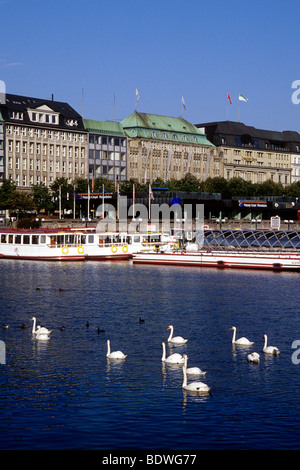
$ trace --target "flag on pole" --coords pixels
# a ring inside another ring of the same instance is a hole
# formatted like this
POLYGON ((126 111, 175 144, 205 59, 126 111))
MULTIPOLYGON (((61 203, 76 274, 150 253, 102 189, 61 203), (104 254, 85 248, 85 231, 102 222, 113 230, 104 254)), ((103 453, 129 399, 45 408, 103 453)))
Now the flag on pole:
POLYGON ((150 199, 152 199, 153 201, 154 197, 151 186, 149 183, 149 195, 150 199))
POLYGON ((137 111, 137 105, 139 101, 139 98, 140 96, 138 91, 136 87, 136 98, 135 111, 137 111))
POLYGON ((232 102, 229 94, 228 92, 227 97, 228 99, 230 104, 232 104, 232 102))
POLYGON ((186 107, 184 98, 182 95, 182 104, 185 111, 186 109, 186 107))
POLYGON ((92 181, 92 192, 94 192, 95 185, 95 181, 94 176, 93 174, 92 181))
POLYGON ((248 98, 244 96, 241 94, 240 93, 238 97, 240 101, 248 102, 248 98))

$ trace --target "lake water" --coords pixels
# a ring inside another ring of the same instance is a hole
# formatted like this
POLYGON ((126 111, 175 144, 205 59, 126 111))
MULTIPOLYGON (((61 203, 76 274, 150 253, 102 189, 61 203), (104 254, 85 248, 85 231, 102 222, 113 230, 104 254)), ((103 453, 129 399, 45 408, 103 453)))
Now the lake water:
POLYGON ((300 441, 300 366, 293 359, 292 343, 300 338, 300 310, 299 273, 285 273, 134 265, 130 262, 114 262, 56 263, 2 260, 0 264, 1 292, 1 323, 8 323, 9 329, 0 329, 0 340, 5 343, 6 363, 0 365, 0 449, 97 449, 101 450, 210 449, 298 449, 300 441), (187 345, 170 348, 167 344, 167 352, 187 353, 189 366, 197 365, 207 372, 206 377, 198 379, 211 386, 211 395, 193 395, 182 390, 182 367, 161 364, 162 342, 167 340, 169 324, 174 325, 174 334, 188 338, 187 345), (52 329, 50 342, 39 342, 31 337, 32 316, 37 316, 37 323, 52 329), (113 350, 120 349, 129 356, 125 361, 113 362, 106 359, 106 341, 109 337, 113 350), (237 337, 245 336, 256 343, 250 348, 232 347, 232 325, 237 326, 237 337), (262 352, 264 332, 268 335, 269 343, 278 347, 281 352, 280 357, 266 357, 262 352), (259 364, 247 363, 248 351, 258 351, 262 356, 259 364), (20 329, 21 323, 26 323, 30 328, 20 329))

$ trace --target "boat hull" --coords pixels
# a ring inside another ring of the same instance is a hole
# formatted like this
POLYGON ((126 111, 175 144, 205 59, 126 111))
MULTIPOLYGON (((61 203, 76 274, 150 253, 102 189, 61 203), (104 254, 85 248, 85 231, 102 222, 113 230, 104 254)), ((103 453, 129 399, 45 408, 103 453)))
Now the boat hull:
POLYGON ((214 251, 215 252, 204 252, 190 253, 183 251, 170 253, 138 253, 133 255, 133 264, 148 264, 171 265, 184 266, 207 267, 213 267, 221 269, 229 268, 244 269, 260 269, 280 271, 284 270, 295 271, 300 271, 300 255, 292 253, 249 252, 230 253, 214 251))

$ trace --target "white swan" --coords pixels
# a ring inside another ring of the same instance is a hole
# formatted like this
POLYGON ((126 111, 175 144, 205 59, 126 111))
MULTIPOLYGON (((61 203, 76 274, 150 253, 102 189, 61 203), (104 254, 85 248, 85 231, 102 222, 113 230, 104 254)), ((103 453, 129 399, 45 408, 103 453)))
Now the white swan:
POLYGON ((106 353, 107 358, 111 359, 115 359, 120 360, 126 359, 127 355, 124 355, 123 352, 119 351, 117 351, 111 352, 110 347, 110 340, 107 340, 107 355, 106 353))
POLYGON ((186 374, 188 375, 192 375, 205 376, 206 374, 206 372, 202 371, 200 368, 196 367, 187 368, 187 358, 188 358, 186 354, 183 355, 186 370, 186 374))
POLYGON ((166 329, 170 329, 171 330, 168 338, 168 342, 170 342, 174 344, 185 344, 188 340, 183 338, 179 336, 173 337, 173 333, 174 329, 172 325, 171 325, 166 329))
POLYGON ((232 341, 233 344, 241 345, 245 345, 249 346, 254 344, 254 342, 249 341, 247 338, 243 337, 240 338, 236 340, 236 327, 234 326, 229 330, 233 330, 233 334, 232 341))
POLYGON ((255 363, 259 363, 260 359, 260 355, 256 352, 254 352, 250 354, 247 357, 248 361, 251 362, 255 363))
POLYGON ((166 349, 165 344, 166 343, 162 342, 163 351, 162 356, 162 362, 164 362, 172 364, 184 364, 184 359, 182 355, 178 353, 174 353, 167 357, 166 356, 166 349))
POLYGON ((264 343, 263 352, 267 354, 278 355, 280 354, 280 352, 278 348, 273 346, 267 346, 267 336, 268 335, 264 334, 264 343))
POLYGON ((182 387, 184 390, 201 393, 202 392, 207 393, 210 391, 210 387, 206 384, 202 382, 192 382, 188 384, 187 385, 187 380, 186 367, 187 366, 183 365, 183 380, 182 387))
POLYGON ((47 328, 39 326, 36 327, 36 317, 32 317, 31 321, 33 321, 32 334, 34 334, 37 339, 47 339, 46 337, 47 335, 49 339, 49 336, 52 331, 53 330, 48 330, 47 328))

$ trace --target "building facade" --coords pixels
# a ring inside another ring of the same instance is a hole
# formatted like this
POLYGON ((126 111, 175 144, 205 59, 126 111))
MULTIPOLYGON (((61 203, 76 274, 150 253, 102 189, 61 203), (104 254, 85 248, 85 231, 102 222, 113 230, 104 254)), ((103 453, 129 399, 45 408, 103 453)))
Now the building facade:
POLYGON ((28 190, 34 184, 44 183, 47 187, 58 177, 64 177, 70 182, 77 177, 88 178, 87 143, 87 133, 83 125, 82 118, 69 104, 52 100, 46 100, 10 94, 6 94, 5 104, 0 104, 0 112, 3 118, 4 126, 3 178, 12 179, 16 185, 18 189, 28 190))
POLYGON ((100 121, 85 119, 83 121, 85 129, 88 133, 88 143, 89 179, 100 177, 102 177, 112 181, 118 180, 120 182, 127 180, 127 138, 120 123, 113 121, 100 121))
POLYGON ((282 132, 263 130, 257 129, 239 122, 225 121, 197 124, 197 127, 206 133, 208 139, 216 145, 220 158, 223 163, 220 167, 223 171, 222 176, 226 179, 238 177, 253 183, 261 183, 268 180, 283 184, 285 186, 300 180, 300 136, 297 132, 286 131, 282 132))
POLYGON ((0 111, 0 184, 4 177, 4 121, 0 111))
POLYGON ((210 176, 219 176, 220 170, 220 159, 215 151, 215 147, 200 130, 184 119, 136 112, 123 120, 121 124, 128 139, 128 148, 127 165, 128 179, 132 178, 143 184, 154 181, 159 178, 165 181, 173 178, 181 179, 188 173, 193 174, 198 180, 203 180, 210 176))

